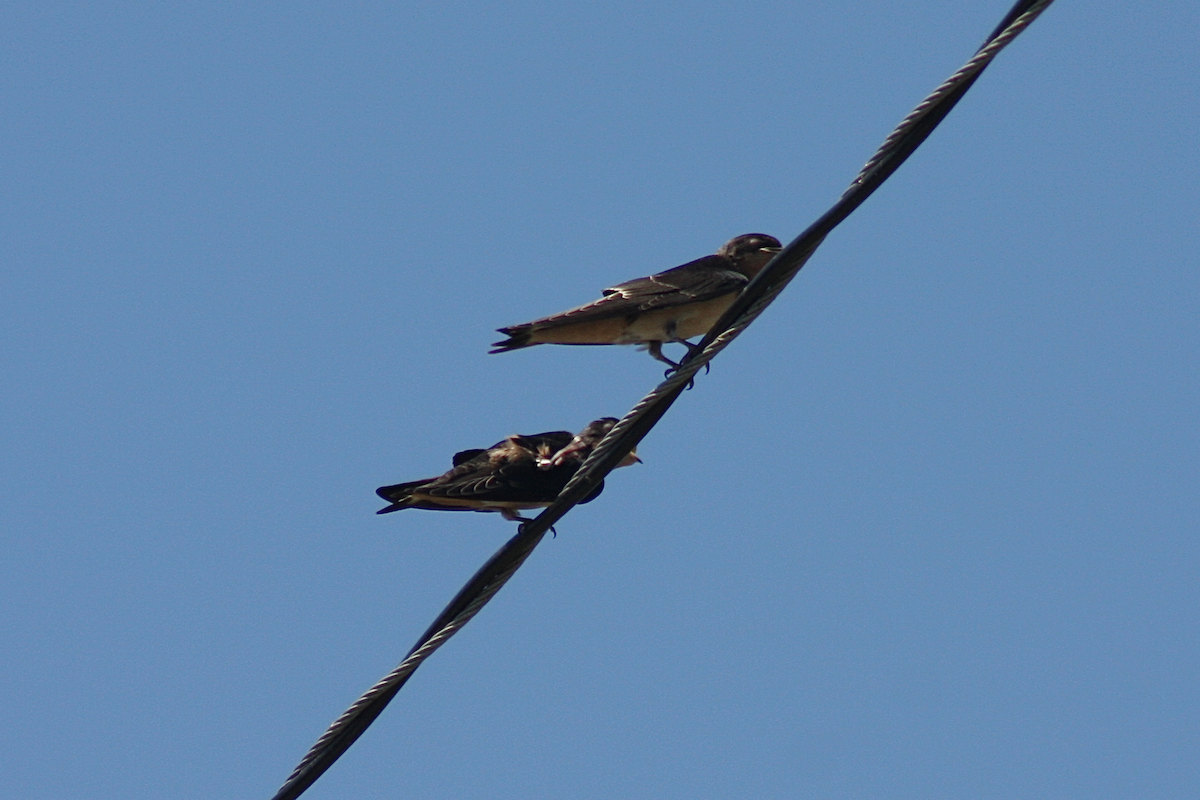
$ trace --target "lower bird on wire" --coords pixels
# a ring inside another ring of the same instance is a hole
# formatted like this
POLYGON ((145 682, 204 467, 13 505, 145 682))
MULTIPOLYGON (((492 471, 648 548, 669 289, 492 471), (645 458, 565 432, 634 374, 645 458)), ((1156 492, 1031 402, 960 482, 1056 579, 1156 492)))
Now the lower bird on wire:
MULTIPOLYGON (((576 435, 566 431, 554 431, 530 435, 513 435, 487 449, 471 449, 454 454, 452 469, 438 477, 380 487, 376 493, 391 504, 376 513, 382 514, 412 508, 432 510, 498 512, 507 520, 530 521, 516 513, 521 510, 547 507, 552 503, 594 448, 619 420, 607 417, 593 421, 576 435)), ((634 450, 617 466, 627 466, 641 461, 634 450)), ((582 504, 595 499, 604 488, 601 482, 582 504)))

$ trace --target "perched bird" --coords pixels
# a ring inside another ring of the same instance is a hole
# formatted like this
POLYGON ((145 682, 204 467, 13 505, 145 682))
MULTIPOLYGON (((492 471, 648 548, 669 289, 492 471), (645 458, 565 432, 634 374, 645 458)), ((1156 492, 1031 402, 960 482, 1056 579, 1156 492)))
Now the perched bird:
MULTIPOLYGON (((453 458, 453 468, 442 476, 378 488, 377 494, 391 504, 377 512, 381 514, 411 508, 434 510, 500 512, 507 520, 528 521, 516 511, 549 506, 602 438, 618 421, 610 417, 593 421, 575 436, 567 431, 555 431, 529 435, 513 435, 487 449, 475 449, 459 452, 453 458)), ((617 466, 628 466, 641 460, 632 452, 617 466)), ((602 492, 602 483, 582 503, 590 502, 602 492)))
POLYGON ((747 284, 781 249, 780 242, 772 236, 746 233, 725 243, 716 253, 654 275, 626 282, 604 290, 601 299, 558 314, 498 330, 510 338, 493 344, 492 354, 542 344, 563 344, 586 345, 627 344, 646 345, 651 357, 675 367, 679 365, 662 354, 663 343, 683 343, 690 351, 697 346, 685 340, 706 333, 747 284))

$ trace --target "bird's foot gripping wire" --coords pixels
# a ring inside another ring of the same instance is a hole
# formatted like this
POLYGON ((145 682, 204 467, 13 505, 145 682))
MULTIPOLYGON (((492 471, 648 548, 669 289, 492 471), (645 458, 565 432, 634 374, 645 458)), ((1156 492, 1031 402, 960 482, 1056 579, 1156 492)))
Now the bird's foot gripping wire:
MULTIPOLYGON (((514 521, 519 521, 518 530, 517 528, 518 534, 524 533, 526 524, 535 520, 515 514, 510 515, 505 517, 514 521)), ((552 538, 557 538, 557 532, 553 525, 549 529, 552 534, 552 538)))
MULTIPOLYGON (((661 353, 664 342, 649 342, 647 348, 649 354, 657 360, 669 365, 669 369, 664 371, 664 377, 668 378, 681 368, 681 363, 674 362, 661 353)), ((688 350, 688 357, 702 351, 703 348, 684 339, 678 338, 669 342, 684 345, 688 350)), ((694 377, 687 382, 686 390, 692 389, 695 384, 694 377)), ((710 369, 710 364, 705 363, 706 375, 710 369)))
POLYGON ((664 342, 660 341, 651 341, 646 344, 646 348, 649 355, 653 358, 663 363, 667 364, 673 369, 678 369, 680 364, 668 358, 663 354, 662 349, 664 342))
POLYGON ((693 357, 702 352, 704 348, 685 339, 681 338, 671 339, 671 343, 679 344, 684 346, 687 348, 689 357, 693 357))
MULTIPOLYGON (((674 339, 673 343, 684 345, 688 350, 688 358, 694 357, 703 352, 704 348, 685 339, 674 339)), ((711 363, 709 362, 704 364, 706 376, 711 368, 711 363)))
MULTIPOLYGON (((664 371, 664 378, 669 378, 678 371, 679 367, 671 367, 664 371)), ((693 376, 687 383, 685 387, 685 391, 691 390, 695 384, 695 377, 693 376)))

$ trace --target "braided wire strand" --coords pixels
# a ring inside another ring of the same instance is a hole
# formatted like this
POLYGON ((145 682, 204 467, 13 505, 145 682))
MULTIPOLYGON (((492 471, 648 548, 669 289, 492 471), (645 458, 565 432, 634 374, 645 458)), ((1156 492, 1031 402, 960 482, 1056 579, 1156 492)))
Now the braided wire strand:
POLYGON ((309 750, 275 795, 273 800, 292 800, 298 797, 328 769, 354 742, 386 707, 419 666, 477 614, 512 576, 545 534, 521 531, 488 560, 435 621, 400 664, 369 689, 333 722, 309 750))
POLYGON ((917 124, 934 107, 965 81, 978 75, 995 57, 1005 47, 1037 18, 1054 0, 1038 0, 1001 31, 988 40, 971 59, 936 88, 909 113, 885 139, 876 152, 867 162, 845 192, 843 198, 863 183, 864 179, 897 150, 897 144, 912 131, 917 124))
POLYGON ((551 505, 527 524, 483 565, 416 643, 404 660, 360 697, 318 738, 272 800, 295 800, 324 773, 371 724, 420 665, 479 612, 516 572, 554 523, 592 491, 641 440, 703 368, 758 318, 798 273, 830 231, 858 207, 921 144, 995 56, 1038 17, 1054 0, 1019 0, 977 53, 904 117, 860 171, 838 202, 784 249, 747 285, 739 297, 675 371, 639 401, 600 441, 551 505))

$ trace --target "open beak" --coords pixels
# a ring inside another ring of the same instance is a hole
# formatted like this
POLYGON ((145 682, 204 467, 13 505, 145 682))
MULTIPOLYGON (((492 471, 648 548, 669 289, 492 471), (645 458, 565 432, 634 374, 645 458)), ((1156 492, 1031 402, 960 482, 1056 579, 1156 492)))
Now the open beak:
POLYGON ((622 461, 618 463, 617 468, 629 466, 635 463, 645 463, 637 455, 635 449, 625 456, 625 457, 622 461))

